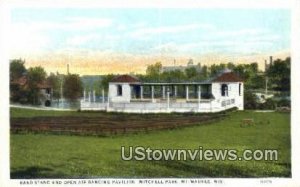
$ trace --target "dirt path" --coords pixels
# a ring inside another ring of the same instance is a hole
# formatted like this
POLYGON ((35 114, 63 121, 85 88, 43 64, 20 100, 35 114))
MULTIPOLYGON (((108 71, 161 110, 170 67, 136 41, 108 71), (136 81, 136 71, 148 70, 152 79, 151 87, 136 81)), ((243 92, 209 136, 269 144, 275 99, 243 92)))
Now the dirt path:
POLYGON ((103 115, 99 117, 70 116, 58 117, 45 117, 23 118, 15 118, 11 119, 11 131, 16 133, 21 132, 26 132, 30 131, 37 132, 50 132, 57 133, 80 134, 107 135, 112 134, 122 134, 132 132, 148 131, 162 129, 170 129, 187 126, 204 124, 205 123, 223 118, 224 115, 166 115, 159 116, 151 115, 129 115, 127 116, 115 114, 116 115, 103 115))

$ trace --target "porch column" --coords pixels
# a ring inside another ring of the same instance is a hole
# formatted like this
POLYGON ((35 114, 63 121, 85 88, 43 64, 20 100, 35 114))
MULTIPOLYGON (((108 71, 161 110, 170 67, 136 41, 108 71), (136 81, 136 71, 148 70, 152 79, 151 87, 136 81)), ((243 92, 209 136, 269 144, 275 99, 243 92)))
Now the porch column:
POLYGON ((152 102, 154 102, 154 86, 151 86, 151 94, 152 102))
POLYGON ((186 86, 186 101, 190 100, 189 99, 189 88, 187 84, 186 86))
POLYGON ((91 91, 87 92, 89 93, 88 100, 90 104, 91 101, 91 91))
POLYGON ((104 95, 105 97, 104 89, 102 89, 102 103, 105 103, 105 100, 104 95))
MULTIPOLYGON (((109 101, 110 103, 110 99, 109 96, 108 96, 107 101, 106 111, 108 111, 110 106, 109 101)), ((109 95, 110 94, 106 94, 108 95, 109 95)))
POLYGON ((177 86, 175 84, 174 89, 174 96, 176 100, 177 97, 177 86))
POLYGON ((200 109, 201 93, 201 86, 198 86, 198 109, 200 109))
POLYGON ((140 98, 143 99, 143 86, 140 86, 140 98))
POLYGON ((169 111, 170 107, 170 92, 171 91, 167 90, 167 108, 169 111))
POLYGON ((86 90, 84 88, 83 95, 83 100, 85 103, 86 99, 86 90))
POLYGON ((93 102, 96 102, 96 93, 94 89, 93 92, 93 102))
POLYGON ((166 90, 164 85, 163 87, 162 85, 162 96, 164 100, 165 98, 165 90, 166 90))

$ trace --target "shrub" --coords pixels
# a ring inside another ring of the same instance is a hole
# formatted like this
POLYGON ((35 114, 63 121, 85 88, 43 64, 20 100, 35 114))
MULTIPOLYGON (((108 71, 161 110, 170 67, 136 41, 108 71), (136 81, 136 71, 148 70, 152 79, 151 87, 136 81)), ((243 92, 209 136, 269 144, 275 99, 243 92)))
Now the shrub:
POLYGON ((291 104, 290 100, 286 99, 282 99, 278 101, 277 104, 278 107, 290 107, 291 105, 291 104))
POLYGON ((244 99, 244 108, 247 109, 257 109, 258 103, 257 103, 255 94, 249 92, 245 92, 244 99))
POLYGON ((272 99, 267 99, 266 102, 259 105, 259 109, 266 110, 274 110, 276 107, 276 102, 272 99))

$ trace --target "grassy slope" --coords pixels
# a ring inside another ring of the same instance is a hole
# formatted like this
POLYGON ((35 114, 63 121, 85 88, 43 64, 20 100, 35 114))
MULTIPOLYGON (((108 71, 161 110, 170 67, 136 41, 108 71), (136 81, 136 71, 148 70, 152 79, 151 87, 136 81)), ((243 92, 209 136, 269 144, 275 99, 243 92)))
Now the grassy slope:
MULTIPOLYGON (((199 177, 203 176, 214 177, 249 177, 282 176, 280 177, 290 176, 290 118, 289 114, 274 113, 257 113, 249 111, 232 113, 231 117, 219 122, 209 125, 192 127, 166 131, 158 131, 147 134, 143 134, 109 137, 104 138, 87 136, 61 136, 40 134, 36 135, 32 134, 20 135, 12 134, 11 139, 11 172, 13 178, 44 177, 148 177, 199 177), (205 149, 220 149, 231 148, 240 150, 249 149, 279 149, 279 161, 185 161, 121 161, 121 146, 139 146, 155 148, 186 148, 196 149, 201 146, 205 149), (259 121, 270 120, 270 125, 256 125, 252 127, 240 128, 240 120, 245 118, 254 118, 255 121, 259 121)), ((19 112, 19 118, 24 111, 15 111, 12 109, 12 117, 17 116, 19 112)), ((58 111, 53 115, 64 115, 58 111)), ((75 115, 72 112, 65 115, 75 115)), ((97 115, 97 113, 91 113, 91 115, 97 115)))

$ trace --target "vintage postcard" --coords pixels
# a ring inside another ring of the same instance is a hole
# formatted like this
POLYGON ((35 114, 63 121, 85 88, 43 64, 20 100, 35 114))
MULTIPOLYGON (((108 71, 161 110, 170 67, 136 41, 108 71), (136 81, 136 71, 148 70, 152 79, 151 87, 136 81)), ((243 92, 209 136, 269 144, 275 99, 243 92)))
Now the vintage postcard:
POLYGON ((28 2, 3 3, 3 43, 5 66, 4 92, 3 119, 5 148, 1 182, 4 186, 82 186, 123 185, 129 186, 154 185, 223 186, 227 185, 250 186, 268 185, 283 186, 297 186, 297 162, 293 159, 299 150, 294 142, 297 137, 297 117, 293 118, 294 104, 298 102, 299 90, 293 93, 294 86, 298 84, 292 74, 297 55, 297 44, 293 44, 298 27, 293 24, 297 17, 294 5, 299 5, 298 1, 281 2, 277 1, 245 2, 230 1, 226 4, 201 1, 204 3, 178 1, 172 2, 127 2, 115 1, 108 3, 103 1, 54 3, 28 2))

